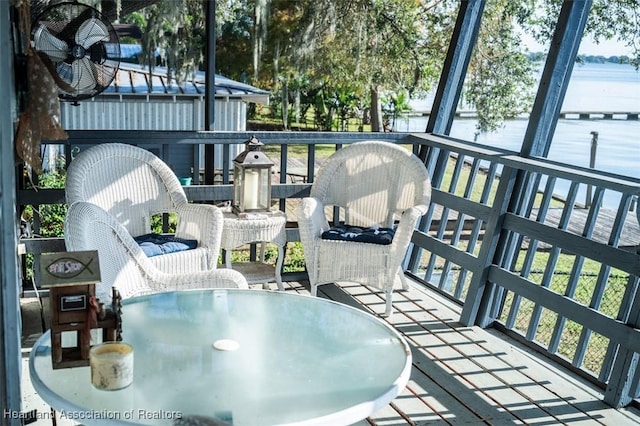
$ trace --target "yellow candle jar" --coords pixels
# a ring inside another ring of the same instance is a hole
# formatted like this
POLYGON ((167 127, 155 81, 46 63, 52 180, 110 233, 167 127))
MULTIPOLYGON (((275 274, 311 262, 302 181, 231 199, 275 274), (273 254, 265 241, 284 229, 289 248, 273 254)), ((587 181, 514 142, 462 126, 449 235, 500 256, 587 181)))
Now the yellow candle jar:
POLYGON ((90 350, 90 357, 91 380, 92 384, 96 389, 105 390, 119 390, 127 387, 133 382, 133 347, 127 343, 117 342, 106 342, 93 346, 90 350))

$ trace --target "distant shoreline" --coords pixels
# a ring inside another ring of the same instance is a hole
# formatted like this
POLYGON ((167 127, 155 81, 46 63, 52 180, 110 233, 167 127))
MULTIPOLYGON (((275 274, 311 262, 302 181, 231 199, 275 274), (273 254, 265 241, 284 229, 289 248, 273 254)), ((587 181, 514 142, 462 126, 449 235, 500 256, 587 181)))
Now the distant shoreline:
MULTIPOLYGON (((626 55, 614 55, 610 56, 596 55, 589 55, 579 54, 577 57, 577 62, 580 63, 606 64, 623 65, 631 65, 631 57, 626 55)), ((529 58, 535 61, 542 61, 546 58, 546 53, 542 52, 531 52, 527 54, 529 58)))

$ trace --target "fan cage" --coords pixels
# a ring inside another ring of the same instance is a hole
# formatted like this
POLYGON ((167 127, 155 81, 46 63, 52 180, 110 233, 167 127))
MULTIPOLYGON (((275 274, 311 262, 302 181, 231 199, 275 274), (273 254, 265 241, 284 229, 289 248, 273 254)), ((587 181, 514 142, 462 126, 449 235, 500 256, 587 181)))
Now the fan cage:
POLYGON ((75 102, 93 97, 104 91, 114 80, 118 71, 121 55, 119 40, 116 31, 109 21, 96 9, 88 5, 76 2, 63 2, 46 7, 32 24, 32 41, 37 31, 45 30, 56 39, 65 42, 68 48, 65 59, 59 59, 63 55, 58 42, 52 38, 53 45, 48 48, 36 47, 36 51, 52 62, 59 78, 74 90, 65 90, 64 84, 58 83, 58 91, 60 99, 75 102), (71 84, 73 77, 72 63, 75 60, 73 50, 77 45, 75 35, 81 24, 91 19, 100 20, 107 32, 105 39, 95 43, 90 49, 86 49, 85 58, 89 58, 94 72, 95 83, 90 87, 75 85, 71 84))

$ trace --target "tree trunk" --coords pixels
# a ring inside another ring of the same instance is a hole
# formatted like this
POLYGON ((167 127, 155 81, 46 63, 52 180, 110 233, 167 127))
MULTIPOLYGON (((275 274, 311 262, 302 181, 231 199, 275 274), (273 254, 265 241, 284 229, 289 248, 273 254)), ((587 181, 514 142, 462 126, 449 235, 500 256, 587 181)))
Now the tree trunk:
POLYGON ((260 62, 264 49, 264 44, 266 40, 267 34, 268 5, 267 0, 257 0, 255 4, 254 13, 254 17, 255 21, 253 31, 253 57, 254 81, 258 81, 260 62))
POLYGON ((298 86, 295 91, 294 96, 294 108, 295 120, 298 126, 299 127, 300 127, 301 119, 301 92, 299 86, 298 86))
POLYGON ((283 126, 284 130, 288 130, 289 118, 289 104, 288 97, 289 99, 288 86, 288 80, 284 78, 283 82, 282 93, 282 116, 283 126))
POLYGON ((383 132, 383 123, 382 110, 379 91, 379 86, 371 86, 370 90, 371 100, 371 132, 383 132))

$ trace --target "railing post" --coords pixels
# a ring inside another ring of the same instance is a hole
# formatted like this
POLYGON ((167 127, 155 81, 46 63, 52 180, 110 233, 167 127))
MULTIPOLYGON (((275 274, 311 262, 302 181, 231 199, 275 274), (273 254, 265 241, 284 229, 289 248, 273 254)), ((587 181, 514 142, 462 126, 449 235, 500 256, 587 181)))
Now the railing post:
MULTIPOLYGON (((598 131, 591 131, 590 134, 592 135, 591 144, 590 156, 589 167, 593 169, 595 165, 597 151, 598 137, 598 131)), ((585 202, 585 208, 589 209, 591 207, 592 191, 592 184, 587 184, 587 190, 585 202)))
POLYGON ((0 108, 4 113, 0 119, 0 151, 3 165, 0 169, 0 217, 3 227, 0 237, 0 316, 0 390, 0 424, 16 426, 21 424, 21 419, 11 414, 19 414, 21 409, 21 335, 20 308, 19 298, 20 284, 18 272, 17 239, 17 231, 18 225, 16 207, 16 169, 12 167, 14 155, 14 112, 17 111, 14 94, 11 89, 14 85, 15 75, 11 52, 15 50, 12 41, 12 26, 6 24, 10 22, 10 2, 0 2, 0 43, 0 50, 5 53, 0 56, 0 82, 4 96, 0 96, 0 108))
POLYGON ((511 199, 517 195, 513 192, 518 170, 506 167, 502 171, 491 215, 487 222, 480 250, 478 254, 478 266, 474 272, 460 318, 460 322, 468 326, 477 324, 484 328, 492 322, 488 315, 495 291, 495 284, 488 282, 489 269, 495 257, 501 257, 503 250, 499 250, 502 233, 502 224, 511 199))
MULTIPOLYGON (((640 360, 640 354, 634 352, 627 349, 619 348, 614 363, 609 379, 604 396, 604 401, 612 407, 619 408, 626 406, 634 399, 640 397, 640 377, 638 367, 640 360)), ((630 298, 633 302, 632 308, 626 324, 631 327, 636 328, 640 328, 640 301, 637 277, 633 278, 636 282, 626 284, 634 286, 634 291, 630 298)), ((636 251, 640 256, 640 248, 636 251)))
MULTIPOLYGON (((216 69, 215 58, 215 47, 216 43, 215 26, 216 22, 215 19, 216 7, 215 0, 206 0, 204 6, 206 17, 206 58, 205 87, 205 130, 214 130, 215 114, 215 73, 216 69)), ((210 185, 214 183, 215 173, 215 147, 211 144, 206 144, 204 149, 205 151, 205 174, 204 179, 206 184, 210 185)))
MULTIPOLYGON (((608 381, 604 396, 604 401, 611 406, 618 408, 626 406, 634 399, 640 397, 640 376, 638 366, 640 362, 640 354, 621 348, 617 345, 610 343, 607 352, 607 358, 613 358, 613 364, 611 372, 608 376, 608 381)), ((628 281, 620 312, 628 311, 625 307, 626 303, 630 305, 629 313, 627 317, 619 317, 618 319, 625 322, 629 327, 640 328, 640 284, 639 277, 631 275, 628 281)), ((640 210, 636 210, 638 221, 640 224, 640 210)), ((640 257, 640 244, 636 249, 636 254, 640 257)), ((607 381, 607 377, 601 377, 601 381, 607 381)))

